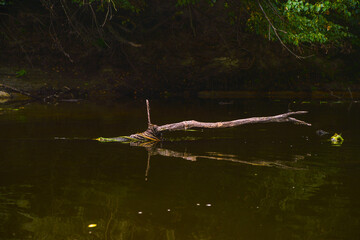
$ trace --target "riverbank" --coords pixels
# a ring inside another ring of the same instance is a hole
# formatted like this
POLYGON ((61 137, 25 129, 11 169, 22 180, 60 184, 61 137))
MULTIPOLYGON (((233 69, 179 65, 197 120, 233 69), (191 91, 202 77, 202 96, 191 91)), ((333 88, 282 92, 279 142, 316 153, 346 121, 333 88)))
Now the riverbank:
MULTIPOLYGON (((197 86, 192 89, 187 88, 174 90, 173 89, 167 90, 163 88, 156 89, 152 88, 134 88, 128 83, 137 78, 129 72, 128 73, 111 68, 104 68, 100 71, 91 77, 82 75, 75 71, 67 71, 61 67, 44 70, 36 69, 22 70, 17 67, 10 68, 2 67, 0 70, 0 84, 28 93, 31 95, 43 97, 55 95, 62 95, 57 97, 68 99, 105 99, 114 100, 122 98, 186 98, 215 99, 247 99, 258 98, 281 99, 305 99, 328 100, 356 100, 360 99, 360 85, 338 82, 316 82, 306 85, 301 80, 299 85, 293 85, 292 87, 284 86, 279 87, 279 90, 270 89, 264 89, 259 83, 258 90, 256 85, 239 89, 227 90, 208 89, 206 86, 197 86)), ((23 94, 0 86, 0 90, 4 93, 1 98, 15 99, 16 100, 28 98, 30 97, 23 94)))
MULTIPOLYGON (((155 56, 146 55, 150 48, 146 46, 142 57, 132 51, 131 56, 138 56, 139 60, 136 65, 130 66, 117 57, 109 61, 106 56, 99 58, 91 55, 86 58, 87 65, 83 61, 69 62, 62 56, 52 55, 52 52, 44 53, 31 65, 26 58, 16 54, 16 50, 7 52, 9 58, 0 57, 0 83, 29 92, 35 95, 50 95, 65 89, 71 93, 69 97, 80 98, 106 98, 113 99, 126 97, 153 98, 181 97, 218 98, 287 98, 346 99, 359 98, 360 86, 360 78, 359 69, 355 66, 357 53, 331 58, 319 56, 303 60, 297 60, 291 56, 273 54, 278 50, 271 50, 270 46, 259 52, 259 56, 255 57, 251 66, 246 69, 242 68, 240 62, 244 57, 231 59, 214 57, 210 62, 206 56, 208 50, 205 45, 195 53, 189 48, 182 49, 186 54, 175 59, 176 52, 168 53, 165 58, 173 57, 171 61, 160 60, 155 56), (202 56, 195 59, 190 54, 202 56)), ((215 48, 211 54, 220 56, 221 50, 215 48)))

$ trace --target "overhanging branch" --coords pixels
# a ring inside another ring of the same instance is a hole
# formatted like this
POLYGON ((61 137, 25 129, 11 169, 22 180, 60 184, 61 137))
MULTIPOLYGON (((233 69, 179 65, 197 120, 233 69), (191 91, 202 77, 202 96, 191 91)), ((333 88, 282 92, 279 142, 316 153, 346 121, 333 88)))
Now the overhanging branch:
MULTIPOLYGON (((275 35, 283 47, 294 56, 299 59, 305 59, 313 56, 314 55, 306 56, 302 56, 298 55, 294 52, 283 42, 281 38, 278 34, 278 31, 283 31, 278 29, 273 25, 273 24, 263 8, 259 0, 257 0, 258 4, 266 19, 273 30, 275 34, 275 35)), ((269 31, 269 35, 270 37, 270 33, 269 31)))

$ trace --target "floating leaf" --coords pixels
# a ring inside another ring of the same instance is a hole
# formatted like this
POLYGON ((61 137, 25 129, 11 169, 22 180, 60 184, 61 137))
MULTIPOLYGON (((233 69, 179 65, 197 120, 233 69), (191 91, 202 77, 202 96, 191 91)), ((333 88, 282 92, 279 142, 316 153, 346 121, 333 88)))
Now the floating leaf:
POLYGON ((344 140, 341 135, 342 134, 339 134, 335 133, 330 139, 331 143, 334 145, 340 145, 342 144, 344 140))

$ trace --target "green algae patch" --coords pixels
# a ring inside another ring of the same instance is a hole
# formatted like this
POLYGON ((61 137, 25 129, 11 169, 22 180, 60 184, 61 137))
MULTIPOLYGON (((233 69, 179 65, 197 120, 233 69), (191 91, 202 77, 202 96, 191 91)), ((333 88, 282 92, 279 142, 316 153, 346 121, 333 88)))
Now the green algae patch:
POLYGON ((100 137, 93 140, 95 140, 99 142, 105 143, 112 142, 118 142, 127 143, 140 141, 137 139, 125 136, 121 136, 121 137, 110 138, 100 137))

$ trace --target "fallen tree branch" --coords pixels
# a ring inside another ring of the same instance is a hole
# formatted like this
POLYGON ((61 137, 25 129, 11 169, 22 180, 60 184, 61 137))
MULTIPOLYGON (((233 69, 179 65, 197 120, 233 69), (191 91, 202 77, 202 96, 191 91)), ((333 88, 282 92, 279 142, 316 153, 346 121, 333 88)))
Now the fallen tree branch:
POLYGON ((222 122, 200 122, 193 120, 176 123, 168 124, 161 126, 156 126, 156 130, 160 132, 169 131, 185 130, 193 128, 223 128, 234 127, 247 124, 261 123, 280 122, 291 122, 303 125, 311 126, 311 124, 298 120, 299 119, 289 117, 289 116, 299 114, 304 114, 308 111, 298 111, 296 112, 291 112, 273 116, 263 117, 255 117, 230 121, 222 122))
POLYGON ((150 122, 150 109, 148 100, 146 100, 148 120, 148 128, 145 132, 133 134, 129 136, 124 136, 112 138, 104 138, 102 137, 95 139, 102 142, 139 142, 158 141, 162 141, 162 132, 175 131, 184 131, 193 128, 210 129, 235 127, 248 124, 269 123, 277 123, 288 122, 300 125, 311 126, 311 124, 304 121, 299 120, 289 116, 304 114, 308 111, 302 111, 290 112, 277 115, 273 116, 259 117, 254 117, 243 119, 239 119, 231 121, 215 122, 202 122, 191 120, 168 124, 160 126, 155 125, 150 122))
POLYGON ((12 91, 13 92, 18 93, 22 95, 26 96, 30 98, 38 100, 39 98, 33 95, 28 92, 21 90, 18 89, 4 84, 0 84, 0 88, 1 88, 12 91))
POLYGON ((69 87, 65 86, 61 89, 58 90, 54 89, 48 90, 40 89, 35 92, 31 93, 14 87, 0 83, 0 89, 4 89, 10 92, 14 92, 25 96, 29 98, 33 101, 48 102, 46 103, 55 102, 61 100, 66 100, 66 98, 64 98, 64 95, 69 94, 71 94, 72 98, 71 99, 67 98, 67 100, 74 100, 74 95, 73 97, 72 91, 69 87), (47 94, 49 95, 43 95, 45 94, 43 93, 47 94))

